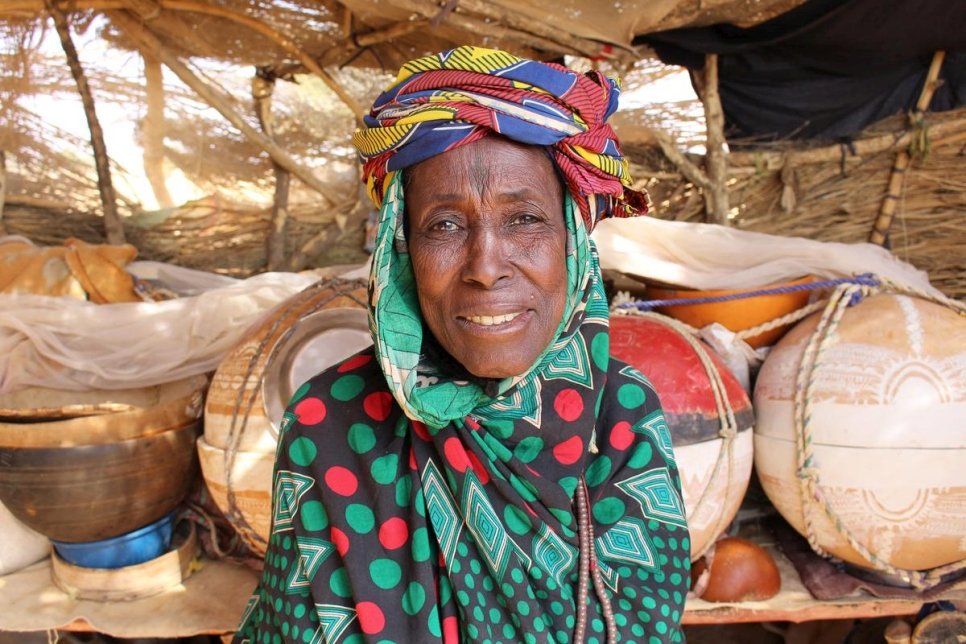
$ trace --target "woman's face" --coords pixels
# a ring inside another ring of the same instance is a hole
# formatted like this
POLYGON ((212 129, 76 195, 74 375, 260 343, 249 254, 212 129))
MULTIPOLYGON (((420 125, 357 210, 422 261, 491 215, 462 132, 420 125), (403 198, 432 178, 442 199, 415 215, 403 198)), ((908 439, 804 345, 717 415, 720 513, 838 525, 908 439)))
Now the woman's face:
POLYGON ((522 145, 497 137, 487 137, 436 156, 408 169, 405 197, 409 247, 423 318, 442 347, 476 377, 501 378, 523 374, 555 337, 565 307, 567 291, 565 254, 567 233, 563 217, 563 195, 561 185, 547 155, 540 148, 522 145))

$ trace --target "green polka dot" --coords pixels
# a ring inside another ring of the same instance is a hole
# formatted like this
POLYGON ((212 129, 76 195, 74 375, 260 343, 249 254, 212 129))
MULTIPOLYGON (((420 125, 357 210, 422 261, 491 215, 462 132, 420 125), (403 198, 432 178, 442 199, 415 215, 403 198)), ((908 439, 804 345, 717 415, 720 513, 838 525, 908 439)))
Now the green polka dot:
POLYGON ((509 478, 509 482, 514 489, 525 501, 532 502, 536 501, 538 497, 536 489, 530 481, 525 479, 522 479, 514 474, 511 474, 509 478))
POLYGON ((368 506, 361 504, 350 504, 346 509, 345 513, 346 521, 353 530, 359 534, 367 534, 373 529, 375 521, 372 510, 368 506))
POLYGON ((550 605, 550 611, 555 615, 559 616, 563 614, 564 607, 562 603, 558 601, 553 601, 550 605))
POLYGON ((475 585, 475 579, 473 573, 466 573, 464 577, 464 585, 470 590, 474 589, 475 585))
POLYGON ((499 624, 501 620, 501 615, 499 610, 494 607, 489 610, 488 615, 490 621, 494 624, 499 624))
POLYGON ((401 415, 397 421, 394 433, 395 437, 403 437, 408 433, 409 429, 409 420, 405 415, 401 415))
POLYGON ((398 469, 398 455, 394 454, 388 454, 373 461, 370 470, 373 480, 380 484, 387 485, 391 483, 395 479, 398 469))
POLYGON ((625 505, 623 501, 616 497, 607 497, 596 502, 593 507, 592 512, 595 519, 600 523, 604 525, 609 525, 617 521, 625 515, 625 505))
POLYGON ((514 427, 512 421, 504 420, 485 420, 485 426, 492 434, 501 439, 505 439, 512 436, 514 427))
POLYGON ((510 624, 508 623, 503 625, 503 634, 507 639, 511 641, 516 638, 516 629, 510 624))
POLYGON ((430 557, 430 544, 426 527, 420 527, 413 531, 411 539, 411 549, 414 561, 421 562, 427 561, 430 557))
POLYGON ((371 579, 376 586, 384 590, 388 590, 393 588, 398 585, 401 579, 401 569, 398 563, 391 559, 383 558, 372 560, 369 566, 369 571, 371 579))
POLYGON ((337 596, 344 598, 350 597, 352 593, 346 569, 343 567, 335 571, 329 578, 329 586, 332 592, 337 596))
POLYGON ((436 637, 441 637, 442 631, 438 610, 438 606, 434 606, 430 612, 428 620, 428 627, 431 634, 436 637))
POLYGON ((418 582, 412 581, 406 588, 406 592, 403 593, 402 606, 407 615, 414 615, 420 611, 426 602, 426 592, 418 582))
POLYGON ((542 451, 544 444, 543 440, 537 436, 530 436, 520 441, 514 450, 514 455, 521 461, 525 463, 529 463, 542 451))
POLYGON ((530 531, 531 523, 529 518, 526 514, 524 510, 512 505, 507 505, 504 509, 504 520, 508 528, 514 533, 518 535, 525 535, 530 531))
POLYGON ((311 465, 317 454, 317 449, 313 441, 307 437, 302 436, 293 440, 288 449, 288 454, 291 461, 297 465, 305 467, 311 465))
POLYGON ((376 441, 373 429, 369 425, 362 423, 356 423, 349 427, 347 436, 348 444, 353 451, 358 454, 364 454, 374 447, 376 441))
POLYGON ((516 605, 516 609, 518 614, 525 616, 529 615, 530 611, 530 605, 528 602, 521 600, 516 605))
POLYGON ((591 342, 591 358, 598 369, 606 370, 609 358, 609 337, 607 332, 600 332, 594 336, 591 342))
MULTIPOLYGON (((300 508, 299 515, 303 528, 307 531, 311 532, 325 529, 328 525, 328 516, 321 502, 317 500, 311 500, 302 504, 300 508)), ((288 566, 280 566, 284 569, 288 566)))
POLYGON ((668 628, 665 622, 661 621, 655 623, 655 630, 660 634, 664 634, 667 632, 668 628))
POLYGON ((573 497, 579 480, 575 477, 569 476, 560 479, 559 484, 564 491, 568 497, 573 497))
POLYGON ((330 391, 331 396, 337 400, 347 402, 351 400, 361 393, 365 386, 365 381, 361 376, 354 374, 349 374, 341 377, 332 384, 330 391))
POLYGON ((403 476, 397 480, 395 486, 395 501, 398 506, 403 507, 408 507, 411 499, 412 491, 412 479, 408 476, 403 476))
POLYGON ((301 385, 296 391, 293 395, 291 399, 290 404, 298 401, 302 399, 308 392, 310 388, 310 383, 306 382, 301 385))
POLYGON ((596 487, 605 481, 610 474, 612 467, 612 461, 607 455, 602 455, 595 459, 587 469, 585 476, 588 485, 592 487, 596 487))
POLYGON ((563 524, 563 527, 570 525, 573 520, 573 516, 569 509, 559 508, 550 508, 550 512, 563 524))
POLYGON ((626 383, 619 388, 617 394, 618 401, 625 409, 636 409, 642 405, 646 399, 646 395, 642 387, 634 383, 626 383))
POLYGON ((650 443, 646 442, 639 442, 633 453, 628 461, 628 465, 632 468, 639 469, 643 468, 649 464, 653 456, 653 452, 650 443))

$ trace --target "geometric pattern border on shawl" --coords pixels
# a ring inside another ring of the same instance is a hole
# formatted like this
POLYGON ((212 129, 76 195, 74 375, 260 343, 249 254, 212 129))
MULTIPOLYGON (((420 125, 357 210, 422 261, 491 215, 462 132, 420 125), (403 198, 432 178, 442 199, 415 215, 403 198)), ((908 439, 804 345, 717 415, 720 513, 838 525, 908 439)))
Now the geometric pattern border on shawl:
POLYGON ((315 608, 320 624, 309 644, 337 644, 348 627, 356 617, 356 611, 350 608, 336 605, 316 604, 315 608))
POLYGON ((463 501, 464 514, 468 530, 472 533, 491 569, 495 574, 497 579, 503 580, 511 554, 515 551, 515 545, 504 528, 496 512, 490 503, 481 485, 474 475, 469 474, 466 479, 463 501))
POLYGON ((568 544, 554 532, 550 529, 548 525, 544 524, 534 539, 533 547, 534 559, 538 566, 547 572, 559 585, 563 585, 562 574, 566 571, 570 570, 577 555, 578 550, 568 544))
POLYGON ((660 468, 644 472, 638 475, 616 483, 616 486, 628 495, 638 501, 645 517, 684 528, 686 524, 684 505, 673 484, 668 468, 660 468))
POLYGON ((559 348, 555 347, 551 350, 556 352, 553 359, 547 367, 545 373, 547 379, 562 379, 588 388, 593 389, 593 378, 588 351, 584 340, 581 336, 576 336, 559 348))
POLYGON ((310 587, 312 580, 322 564, 335 549, 334 544, 323 539, 310 537, 296 537, 298 557, 297 563, 293 568, 287 580, 286 594, 294 594, 310 587))
POLYGON ((665 415, 662 410, 659 409, 652 412, 640 420, 632 427, 632 431, 650 436, 657 445, 662 456, 671 464, 675 464, 673 449, 673 445, 665 415))
POLYGON ((423 482, 423 489, 427 513, 441 549, 444 561, 448 564, 454 561, 458 541, 462 528, 462 522, 457 511, 455 503, 445 485, 443 477, 433 462, 429 460, 424 468, 422 476, 423 482))
POLYGON ((659 568, 654 548, 644 522, 637 518, 627 518, 619 521, 608 529, 602 536, 597 539, 596 547, 600 559, 609 561, 624 562, 654 570, 659 568))
POLYGON ((279 470, 276 477, 274 499, 275 512, 273 519, 273 531, 278 532, 293 529, 293 518, 297 512, 300 501, 307 491, 311 489, 315 482, 314 478, 302 475, 291 471, 279 470))

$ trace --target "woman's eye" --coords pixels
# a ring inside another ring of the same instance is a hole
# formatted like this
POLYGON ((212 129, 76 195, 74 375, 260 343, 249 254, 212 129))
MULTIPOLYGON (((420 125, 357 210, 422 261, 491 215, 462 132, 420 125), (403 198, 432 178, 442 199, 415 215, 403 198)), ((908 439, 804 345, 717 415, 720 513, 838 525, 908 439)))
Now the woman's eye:
POLYGON ((432 223, 429 227, 429 230, 433 231, 446 232, 453 231, 457 229, 457 225, 453 221, 449 220, 441 220, 432 223))
POLYGON ((540 219, 534 215, 527 213, 520 213, 513 217, 510 224, 531 224, 536 223, 540 221, 540 219))

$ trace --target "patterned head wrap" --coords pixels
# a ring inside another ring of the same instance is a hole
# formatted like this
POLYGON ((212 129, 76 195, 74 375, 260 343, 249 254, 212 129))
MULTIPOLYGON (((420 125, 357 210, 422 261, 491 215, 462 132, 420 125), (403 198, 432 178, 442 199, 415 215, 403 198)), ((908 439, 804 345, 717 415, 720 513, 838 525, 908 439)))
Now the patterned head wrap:
POLYGON ((393 172, 478 139, 492 132, 521 143, 549 147, 589 231, 603 218, 647 214, 650 205, 646 193, 631 189, 629 170, 612 128, 604 122, 616 110, 620 90, 617 82, 596 71, 581 74, 557 64, 522 59, 502 51, 466 46, 411 61, 402 67, 394 84, 380 95, 365 118, 366 127, 357 131, 352 140, 365 161, 363 171, 373 203, 380 207, 393 172))

